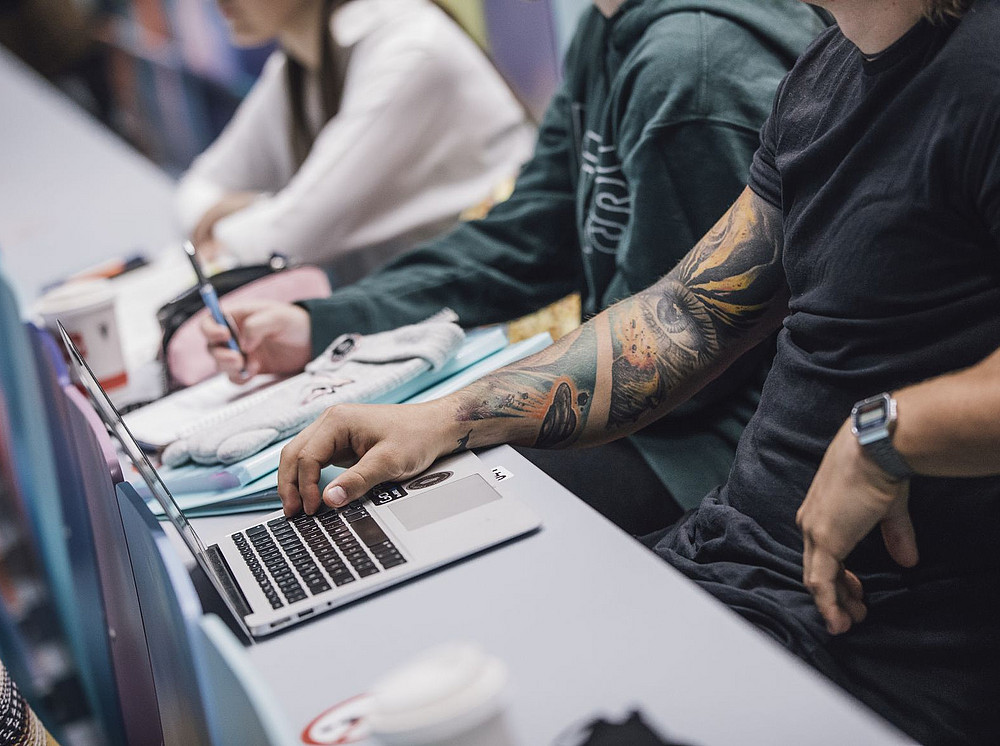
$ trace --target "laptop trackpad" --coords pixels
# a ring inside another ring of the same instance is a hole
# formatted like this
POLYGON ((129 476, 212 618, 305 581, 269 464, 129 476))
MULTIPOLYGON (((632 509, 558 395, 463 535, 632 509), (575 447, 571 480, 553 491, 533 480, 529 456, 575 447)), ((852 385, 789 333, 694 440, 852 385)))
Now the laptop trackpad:
POLYGON ((391 503, 388 508, 406 529, 412 531, 500 499, 501 495, 495 490, 477 473, 421 494, 412 494, 405 499, 391 503))

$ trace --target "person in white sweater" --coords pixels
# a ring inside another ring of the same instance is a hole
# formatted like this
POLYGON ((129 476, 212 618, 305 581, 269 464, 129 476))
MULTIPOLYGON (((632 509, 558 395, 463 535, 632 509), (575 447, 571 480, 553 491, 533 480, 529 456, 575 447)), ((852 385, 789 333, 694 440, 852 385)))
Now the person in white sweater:
POLYGON ((204 259, 229 255, 239 263, 263 262, 273 253, 331 268, 337 282, 352 282, 397 253, 450 227, 464 209, 487 199, 531 154, 535 130, 523 107, 477 44, 432 0, 218 0, 235 44, 250 46, 276 39, 278 48, 267 61, 262 74, 224 131, 182 176, 176 193, 180 223, 204 259))

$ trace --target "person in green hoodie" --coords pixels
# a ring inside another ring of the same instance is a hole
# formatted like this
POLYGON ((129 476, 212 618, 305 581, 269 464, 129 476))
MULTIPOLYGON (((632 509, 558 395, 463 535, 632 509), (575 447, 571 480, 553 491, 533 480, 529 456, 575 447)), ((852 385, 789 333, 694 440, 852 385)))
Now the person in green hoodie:
MULTIPOLYGON (((241 372, 296 372, 343 332, 371 333, 418 321, 445 306, 457 312, 465 328, 506 321, 534 311, 573 292, 580 292, 586 318, 645 288, 667 273, 740 194, 777 86, 798 55, 826 25, 817 11, 795 0, 598 0, 580 21, 565 58, 564 79, 541 124, 534 155, 521 172, 511 196, 482 219, 463 224, 449 234, 401 256, 373 274, 324 298, 295 305, 249 303, 228 305, 247 359, 223 346, 229 331, 209 321, 202 326, 220 368, 236 378, 241 372)), ((740 434, 755 409, 773 349, 769 341, 749 353, 689 403, 629 438, 583 451, 522 451, 551 475, 632 534, 647 533, 669 523, 727 477, 740 434)))

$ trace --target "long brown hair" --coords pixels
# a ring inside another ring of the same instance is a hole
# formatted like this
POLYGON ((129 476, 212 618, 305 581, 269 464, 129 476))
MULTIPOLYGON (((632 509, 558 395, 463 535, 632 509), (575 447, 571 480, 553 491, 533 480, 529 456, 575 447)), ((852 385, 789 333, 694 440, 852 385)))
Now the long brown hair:
MULTIPOLYGON (((329 19, 334 11, 351 0, 323 0, 321 14, 323 22, 319 24, 320 51, 319 85, 321 93, 321 116, 320 129, 339 112, 350 53, 350 49, 338 44, 331 34, 329 19)), ((300 167, 308 155, 318 133, 310 126, 305 107, 305 87, 306 71, 303 65, 287 55, 286 68, 287 85, 289 91, 291 148, 296 167, 300 167)), ((479 42, 473 39, 488 61, 498 73, 524 112, 527 119, 532 119, 527 106, 479 42)), ((466 29, 450 10, 436 0, 429 0, 466 33, 466 29)))
MULTIPOLYGON (((330 31, 329 20, 334 10, 351 0, 323 0, 318 33, 320 37, 320 59, 319 78, 321 98, 321 128, 338 113, 342 97, 349 51, 335 42, 330 31)), ((317 134, 310 125, 305 110, 305 90, 306 68, 289 54, 286 61, 286 73, 289 96, 290 133, 292 154, 297 167, 302 165, 308 155, 317 134)))
POLYGON ((933 21, 941 21, 948 17, 961 17, 968 9, 972 5, 972 0, 925 0, 925 14, 933 21))

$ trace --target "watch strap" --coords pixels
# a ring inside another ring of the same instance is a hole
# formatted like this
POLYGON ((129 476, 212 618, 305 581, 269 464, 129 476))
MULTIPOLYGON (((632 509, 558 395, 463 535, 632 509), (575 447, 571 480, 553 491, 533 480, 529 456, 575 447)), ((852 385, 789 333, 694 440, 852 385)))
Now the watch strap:
POLYGON ((911 477, 914 472, 895 448, 890 439, 888 431, 884 437, 862 444, 865 451, 879 467, 895 480, 901 480, 911 477))

